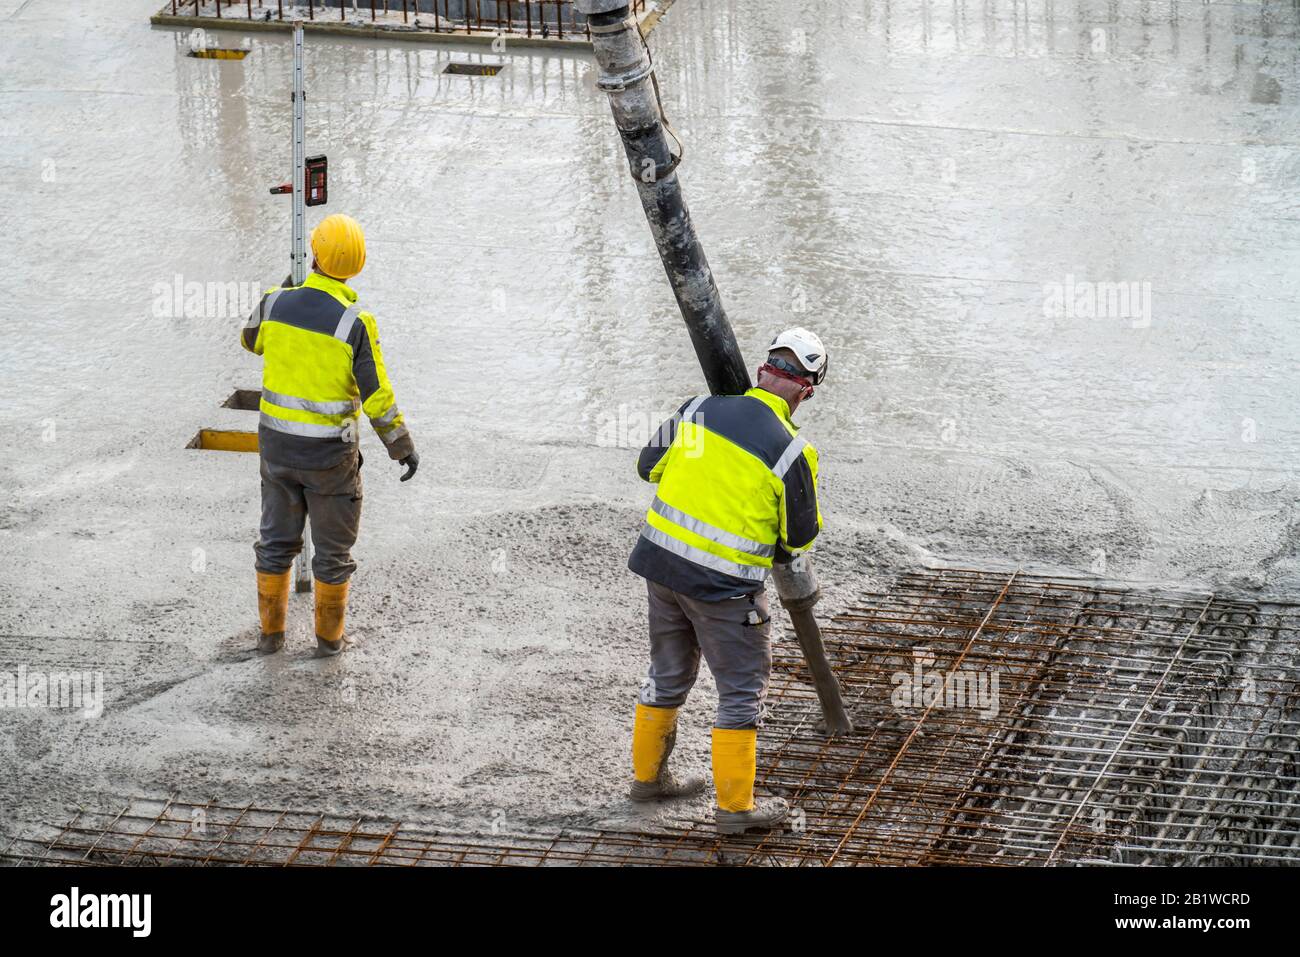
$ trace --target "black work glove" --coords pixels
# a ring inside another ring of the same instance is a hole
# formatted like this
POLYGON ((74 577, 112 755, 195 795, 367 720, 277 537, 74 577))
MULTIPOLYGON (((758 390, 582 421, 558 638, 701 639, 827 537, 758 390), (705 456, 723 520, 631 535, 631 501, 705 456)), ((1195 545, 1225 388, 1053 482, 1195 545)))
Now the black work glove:
POLYGON ((400 478, 400 481, 404 482, 413 477, 416 473, 419 463, 419 457, 417 453, 414 452, 399 460, 399 465, 406 466, 407 470, 400 478))

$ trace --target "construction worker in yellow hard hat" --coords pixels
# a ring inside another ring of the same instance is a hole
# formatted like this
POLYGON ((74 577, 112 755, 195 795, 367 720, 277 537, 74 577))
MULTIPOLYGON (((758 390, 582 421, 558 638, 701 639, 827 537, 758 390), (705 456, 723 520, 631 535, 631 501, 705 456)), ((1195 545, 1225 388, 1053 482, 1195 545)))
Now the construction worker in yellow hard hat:
POLYGON ((283 647, 292 562, 301 550, 305 521, 310 517, 315 585, 315 631, 319 654, 332 655, 341 651, 349 581, 356 566, 349 553, 358 536, 362 499, 357 419, 362 410, 394 460, 407 468, 400 481, 413 477, 420 462, 402 413, 397 406, 381 352, 375 317, 357 305, 357 294, 345 282, 360 273, 366 262, 365 237, 360 225, 348 215, 332 214, 311 233, 312 271, 301 286, 269 289, 241 332, 242 347, 264 358, 259 430, 262 513, 259 539, 255 545, 258 600, 261 629, 258 651, 271 654, 283 647))
POLYGON ((758 373, 756 386, 743 395, 690 398, 641 451, 637 472, 658 488, 628 567, 648 581, 650 668, 638 700, 633 729, 631 798, 641 801, 700 793, 704 779, 679 780, 666 770, 676 737, 677 712, 694 684, 702 654, 715 678, 719 698, 712 736, 712 766, 717 799, 716 828, 722 834, 779 826, 789 813, 782 798, 754 799, 757 734, 771 671, 770 612, 763 586, 774 562, 789 562, 810 548, 822 525, 817 499, 818 458, 814 447, 799 435, 791 416, 826 377, 827 352, 816 335, 799 327, 776 336, 758 373))

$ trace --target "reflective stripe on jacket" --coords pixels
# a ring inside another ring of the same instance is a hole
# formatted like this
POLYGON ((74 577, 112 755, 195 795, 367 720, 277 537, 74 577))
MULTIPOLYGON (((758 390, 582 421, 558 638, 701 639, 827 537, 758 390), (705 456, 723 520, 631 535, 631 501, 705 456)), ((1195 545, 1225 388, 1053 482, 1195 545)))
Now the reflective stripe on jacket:
POLYGON ((359 410, 365 413, 393 459, 403 458, 414 450, 385 369, 374 316, 356 306, 357 293, 341 282, 313 271, 302 286, 270 289, 243 329, 240 341, 246 349, 264 357, 259 436, 262 453, 271 461, 300 468, 328 468, 338 463, 357 443, 356 422, 359 410))
POLYGON ((721 600, 759 591, 774 561, 787 560, 810 548, 821 526, 816 490, 818 463, 816 449, 797 434, 784 399, 755 387, 741 396, 698 397, 688 401, 659 430, 640 454, 637 470, 644 480, 658 484, 658 493, 647 514, 645 526, 628 562, 631 571, 685 595, 704 600, 721 600))

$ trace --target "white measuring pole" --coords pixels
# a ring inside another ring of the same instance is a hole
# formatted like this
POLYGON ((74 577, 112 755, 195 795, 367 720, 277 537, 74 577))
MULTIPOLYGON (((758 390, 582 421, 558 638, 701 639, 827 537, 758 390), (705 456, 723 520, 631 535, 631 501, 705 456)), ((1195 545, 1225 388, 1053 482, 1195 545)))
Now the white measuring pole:
MULTIPOLYGON (((307 274, 305 239, 305 102, 304 79, 304 32, 302 20, 297 20, 293 26, 293 73, 292 178, 292 256, 291 285, 298 286, 305 281, 307 274)), ((308 592, 312 587, 312 546, 309 515, 303 531, 303 546, 294 566, 295 591, 308 592)))
POLYGON ((305 231, 305 119, 304 66, 304 33, 302 21, 295 21, 293 36, 293 103, 292 160, 293 168, 292 191, 292 285, 301 285, 306 278, 305 231))

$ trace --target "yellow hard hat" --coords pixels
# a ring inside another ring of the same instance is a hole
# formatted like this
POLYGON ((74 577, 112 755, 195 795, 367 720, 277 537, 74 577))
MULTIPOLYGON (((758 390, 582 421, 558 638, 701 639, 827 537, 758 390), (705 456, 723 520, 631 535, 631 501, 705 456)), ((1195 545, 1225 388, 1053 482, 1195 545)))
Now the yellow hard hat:
POLYGON ((366 249, 364 232, 356 220, 344 214, 333 214, 321 221, 311 233, 311 246, 313 255, 321 271, 327 275, 340 280, 350 279, 362 271, 366 260, 366 249))

